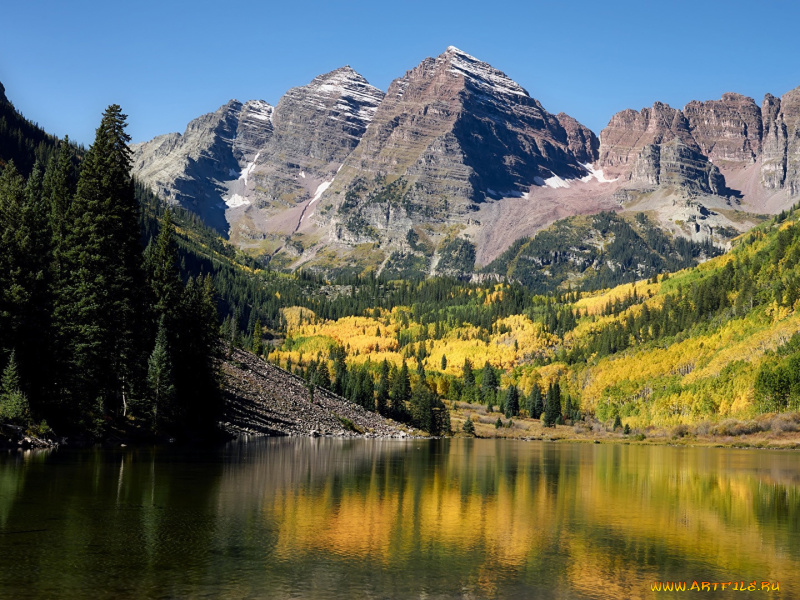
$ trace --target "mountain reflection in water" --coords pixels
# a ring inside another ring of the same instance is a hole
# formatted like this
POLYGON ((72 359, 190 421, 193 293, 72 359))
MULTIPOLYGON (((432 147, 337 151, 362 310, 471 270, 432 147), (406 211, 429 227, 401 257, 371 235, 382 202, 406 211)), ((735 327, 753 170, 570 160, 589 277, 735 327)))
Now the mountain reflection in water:
POLYGON ((506 440, 356 440, 288 438, 241 441, 201 452, 169 448, 116 451, 69 451, 0 454, 0 597, 185 598, 204 596, 226 598, 651 598, 651 581, 780 581, 784 597, 799 596, 800 548, 800 464, 794 452, 521 442, 506 440))

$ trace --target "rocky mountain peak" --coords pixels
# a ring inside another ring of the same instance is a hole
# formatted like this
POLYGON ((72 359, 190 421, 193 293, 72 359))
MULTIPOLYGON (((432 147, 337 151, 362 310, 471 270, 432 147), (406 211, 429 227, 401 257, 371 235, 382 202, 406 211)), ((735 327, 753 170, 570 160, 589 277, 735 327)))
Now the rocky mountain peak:
POLYGON ((449 72, 464 78, 465 82, 481 92, 505 96, 517 96, 530 99, 528 92, 521 86, 510 78, 503 72, 465 52, 453 46, 449 46, 445 52, 435 60, 446 62, 449 66, 449 72))
POLYGON ((0 83, 0 102, 3 102, 8 103, 7 97, 5 95, 5 89, 1 82, 0 83))
POLYGON ((298 102, 315 111, 332 112, 326 117, 330 120, 340 120, 354 124, 358 128, 365 127, 371 120, 384 95, 382 91, 369 84, 367 80, 348 65, 315 77, 308 85, 290 89, 278 104, 277 114, 285 113, 288 106, 296 106, 298 102))

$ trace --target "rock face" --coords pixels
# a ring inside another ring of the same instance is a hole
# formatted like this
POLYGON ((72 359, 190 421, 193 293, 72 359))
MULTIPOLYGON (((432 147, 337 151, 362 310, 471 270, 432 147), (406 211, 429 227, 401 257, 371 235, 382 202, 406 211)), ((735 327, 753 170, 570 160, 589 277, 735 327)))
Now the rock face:
POLYGON ((443 213, 438 199, 447 198, 447 215, 463 211, 471 204, 495 197, 521 195, 554 176, 570 180, 588 174, 580 162, 593 162, 597 145, 595 136, 573 119, 563 115, 564 125, 521 87, 503 73, 454 47, 439 56, 427 59, 391 84, 384 100, 378 108, 372 125, 345 164, 330 192, 358 190, 362 199, 373 189, 402 177, 408 186, 414 188, 414 201, 424 205, 431 212, 443 213))
POLYGON ((291 206, 316 194, 322 184, 331 180, 346 158, 359 142, 383 97, 383 92, 372 86, 350 67, 343 67, 314 79, 309 85, 289 90, 278 103, 273 116, 274 134, 262 148, 251 178, 256 192, 247 194, 259 208, 291 206))
POLYGON ((134 175, 147 184, 168 202, 179 204, 199 214, 205 222, 222 233, 227 233, 225 209, 226 182, 240 172, 240 158, 249 152, 257 140, 271 137, 272 126, 269 119, 273 108, 262 101, 248 102, 245 106, 234 99, 214 112, 204 115, 189 123, 183 135, 174 133, 159 136, 146 143, 134 145, 134 175), (238 139, 241 124, 242 140, 238 139))
POLYGON ((615 115, 601 134, 598 165, 608 175, 618 177, 624 182, 649 186, 673 185, 696 193, 729 194, 721 169, 731 174, 760 163, 760 183, 766 190, 786 190, 790 196, 797 194, 800 187, 797 176, 800 147, 798 128, 800 117, 800 87, 787 93, 780 99, 768 94, 760 108, 752 98, 728 92, 719 100, 703 102, 692 101, 680 111, 658 102, 649 109, 623 111, 615 115))
POLYGON ((753 164, 761 150, 762 126, 761 112, 753 99, 735 93, 725 93, 721 100, 704 102, 692 101, 682 111, 688 121, 690 130, 701 152, 716 164, 721 164, 726 162, 740 165, 753 164))
POLYGON ((411 271, 469 273, 475 258, 474 246, 453 240, 452 229, 476 224, 475 211, 502 198, 518 198, 516 210, 537 210, 526 202, 531 189, 559 185, 564 182, 592 176, 588 165, 596 160, 599 142, 592 132, 567 115, 552 116, 524 89, 499 70, 451 46, 441 55, 425 60, 392 83, 371 124, 321 200, 336 209, 315 219, 318 226, 328 228, 332 241, 345 244, 378 243, 386 256, 380 268, 401 275, 411 271), (425 229, 423 244, 406 238, 410 230, 425 229))
MULTIPOLYGON (((174 132, 134 146, 134 174, 166 199, 192 209, 224 235, 235 229, 242 219, 255 224, 254 238, 266 229, 258 226, 276 212, 308 200, 329 181, 358 142, 384 94, 350 68, 346 67, 315 78, 309 85, 289 90, 275 108, 263 101, 251 101, 244 104, 233 100, 215 112, 191 121, 183 135, 174 132)), ((298 224, 295 220, 285 233, 292 233, 298 224)))
POLYGON ((1 82, 0 84, 0 102, 7 103, 8 103, 8 101, 5 95, 5 89, 1 82))
POLYGON ((787 188, 793 196, 800 193, 800 87, 787 92, 782 98, 778 99, 769 94, 765 97, 761 110, 763 122, 763 154, 761 180, 764 186, 770 189, 787 188))

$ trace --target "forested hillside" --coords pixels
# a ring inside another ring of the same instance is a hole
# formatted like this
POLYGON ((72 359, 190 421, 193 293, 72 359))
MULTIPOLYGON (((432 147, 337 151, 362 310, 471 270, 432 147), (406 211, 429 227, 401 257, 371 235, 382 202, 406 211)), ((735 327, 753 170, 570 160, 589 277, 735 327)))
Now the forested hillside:
POLYGON ((588 293, 569 292, 556 297, 535 296, 513 283, 482 288, 430 280, 409 288, 407 303, 366 311, 361 315, 331 321, 299 308, 285 311, 289 335, 282 347, 267 357, 314 380, 321 367, 326 375, 337 369, 342 375, 340 386, 362 402, 378 409, 409 400, 416 389, 428 388, 441 398, 491 404, 510 414, 544 415, 552 397, 560 405, 551 411, 551 420, 572 421, 590 415, 604 422, 618 418, 629 427, 717 421, 727 417, 746 419, 765 412, 799 410, 800 398, 800 318, 796 310, 800 294, 800 226, 797 211, 783 214, 738 239, 731 253, 671 275, 665 274, 604 292, 588 293), (374 398, 351 383, 357 378, 374 384, 374 398))
POLYGON ((624 216, 611 212, 604 212, 596 215, 571 217, 557 222, 533 237, 519 239, 497 259, 484 268, 484 272, 497 274, 520 282, 535 293, 549 293, 568 287, 583 290, 597 290, 693 266, 706 259, 721 254, 722 250, 708 239, 702 243, 694 242, 681 237, 671 237, 651 221, 644 212, 624 216))

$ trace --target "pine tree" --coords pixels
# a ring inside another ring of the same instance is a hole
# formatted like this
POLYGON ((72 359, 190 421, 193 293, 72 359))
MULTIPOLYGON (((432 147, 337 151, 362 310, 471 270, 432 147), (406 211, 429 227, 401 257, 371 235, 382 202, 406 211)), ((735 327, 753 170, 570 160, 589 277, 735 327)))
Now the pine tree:
POLYGON ((27 398, 20 388, 20 382, 15 354, 12 350, 8 363, 3 372, 2 378, 0 381, 0 423, 7 422, 20 425, 30 425, 30 409, 27 398))
POLYGON ((471 418, 472 417, 467 417, 461 430, 466 434, 470 436, 475 436, 475 428, 474 423, 471 418))
POLYGON ((170 357, 165 324, 165 319, 162 315, 160 320, 154 347, 148 361, 148 373, 147 377, 151 403, 149 410, 154 430, 159 432, 161 422, 164 421, 169 423, 174 422, 176 417, 173 413, 174 409, 175 391, 173 380, 172 363, 170 357))
POLYGON ((130 173, 131 163, 130 136, 125 132, 126 118, 118 105, 112 105, 105 111, 93 145, 86 154, 79 178, 76 195, 70 208, 64 235, 62 258, 62 273, 55 311, 58 333, 63 340, 62 348, 68 358, 66 389, 71 395, 77 416, 85 420, 92 411, 96 419, 100 414, 124 413, 133 384, 146 356, 137 345, 143 310, 139 210, 130 173))
POLYGON ((519 392, 515 385, 510 385, 506 392, 504 405, 506 418, 519 415, 519 392))
POLYGON ((484 394, 489 391, 494 391, 497 387, 499 382, 498 382, 496 373, 487 360, 482 370, 482 374, 481 389, 484 394))
POLYGON ((263 329, 260 318, 256 318, 252 333, 252 351, 256 356, 260 356, 263 350, 263 329))
POLYGON ((551 384, 548 388, 546 399, 544 415, 544 426, 553 427, 560 418, 562 409, 561 404, 560 385, 556 382, 555 384, 551 384))
POLYGON ((386 414, 390 398, 389 391, 389 375, 390 371, 388 362, 385 358, 381 364, 376 397, 376 407, 379 414, 384 415, 386 414))
POLYGON ((538 419, 542 416, 543 408, 541 389, 537 383, 534 384, 528 398, 527 403, 527 407, 530 417, 534 419, 538 419))
POLYGON ((50 316, 52 311, 50 292, 50 235, 48 215, 42 196, 42 171, 37 161, 26 185, 12 162, 7 165, 0 176, 0 350, 14 348, 24 389, 31 394, 34 406, 40 408, 49 395, 47 389, 50 382, 50 369, 42 369, 42 364, 49 365, 50 316))
POLYGON ((216 306, 216 294, 211 275, 195 278, 190 278, 183 293, 180 309, 179 333, 171 350, 176 392, 176 421, 171 424, 172 430, 178 433, 204 435, 213 431, 222 409, 222 397, 220 391, 220 377, 215 360, 218 337, 218 316, 216 306))
POLYGON ((319 387, 326 389, 331 389, 331 383, 329 371, 326 360, 322 360, 318 367, 316 371, 315 379, 314 383, 319 387))
POLYGON ((409 373, 407 365, 404 359, 400 370, 392 383, 391 392, 392 413, 397 416, 401 415, 405 413, 405 403, 411 399, 411 387, 409 373))
POLYGON ((462 382, 465 389, 474 386, 475 382, 475 379, 473 370, 473 366, 469 359, 465 359, 464 364, 462 368, 462 382))
POLYGON ((170 210, 166 209, 161 217, 159 234, 154 243, 148 246, 146 253, 145 265, 152 295, 152 303, 156 318, 156 323, 164 315, 167 319, 168 330, 175 320, 183 291, 183 287, 178 268, 178 252, 174 237, 174 227, 170 210))

